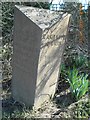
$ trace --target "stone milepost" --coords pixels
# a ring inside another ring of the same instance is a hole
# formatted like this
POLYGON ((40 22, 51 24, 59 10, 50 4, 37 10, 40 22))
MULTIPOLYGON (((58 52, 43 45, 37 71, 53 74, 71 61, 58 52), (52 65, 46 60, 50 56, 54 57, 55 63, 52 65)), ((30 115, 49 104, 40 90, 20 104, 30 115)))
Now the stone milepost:
POLYGON ((14 46, 13 53, 13 67, 12 88, 12 95, 15 100, 26 104, 26 106, 34 106, 36 109, 40 107, 45 101, 49 101, 50 97, 54 96, 57 85, 57 83, 59 75, 61 61, 65 43, 66 39, 68 25, 70 17, 70 14, 65 13, 61 12, 57 12, 48 10, 31 7, 21 6, 15 6, 14 25, 14 37, 13 48, 14 46))

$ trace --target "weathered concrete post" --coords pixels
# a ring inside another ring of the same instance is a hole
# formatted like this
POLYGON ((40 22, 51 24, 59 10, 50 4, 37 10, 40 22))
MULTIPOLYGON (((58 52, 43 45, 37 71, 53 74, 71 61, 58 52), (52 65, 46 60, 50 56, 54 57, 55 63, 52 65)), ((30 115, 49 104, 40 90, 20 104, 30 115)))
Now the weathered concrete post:
POLYGON ((65 42, 70 15, 68 14, 61 13, 48 10, 41 9, 30 7, 21 6, 17 6, 15 7, 14 28, 14 40, 13 47, 14 45, 13 62, 13 68, 12 89, 12 94, 14 99, 20 102, 24 102, 27 106, 31 106, 33 105, 37 108, 39 108, 44 102, 49 100, 49 98, 54 96, 57 84, 59 71, 60 67, 61 60, 65 42))

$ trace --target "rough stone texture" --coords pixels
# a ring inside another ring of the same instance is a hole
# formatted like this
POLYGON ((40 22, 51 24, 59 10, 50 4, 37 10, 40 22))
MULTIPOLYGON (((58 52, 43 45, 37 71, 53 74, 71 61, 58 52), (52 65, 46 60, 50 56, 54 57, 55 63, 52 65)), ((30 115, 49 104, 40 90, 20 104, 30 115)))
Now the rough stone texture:
POLYGON ((15 7, 14 28, 14 41, 13 46, 14 44, 13 64, 13 69, 12 88, 12 92, 14 99, 20 102, 24 102, 27 106, 32 106, 33 104, 35 108, 39 108, 44 102, 49 100, 49 98, 54 96, 57 85, 58 78, 60 67, 61 60, 65 42, 70 15, 66 13, 67 14, 52 11, 30 7, 21 6, 17 6, 15 7))

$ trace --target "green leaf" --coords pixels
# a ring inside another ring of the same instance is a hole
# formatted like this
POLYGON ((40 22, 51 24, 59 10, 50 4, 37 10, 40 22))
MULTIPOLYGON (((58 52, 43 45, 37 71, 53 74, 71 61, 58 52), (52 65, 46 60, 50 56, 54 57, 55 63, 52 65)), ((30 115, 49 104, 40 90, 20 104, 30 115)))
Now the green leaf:
POLYGON ((78 70, 78 68, 77 70, 74 66, 72 70, 69 69, 67 73, 68 73, 68 79, 67 79, 69 82, 72 94, 74 95, 77 100, 80 99, 84 94, 85 96, 85 94, 88 90, 88 80, 87 79, 88 75, 87 74, 85 75, 82 73, 80 76, 78 70))
POLYGON ((82 85, 79 89, 79 90, 78 93, 79 91, 78 98, 81 98, 84 94, 85 96, 85 94, 88 90, 88 81, 89 80, 85 81, 84 85, 83 83, 82 85))

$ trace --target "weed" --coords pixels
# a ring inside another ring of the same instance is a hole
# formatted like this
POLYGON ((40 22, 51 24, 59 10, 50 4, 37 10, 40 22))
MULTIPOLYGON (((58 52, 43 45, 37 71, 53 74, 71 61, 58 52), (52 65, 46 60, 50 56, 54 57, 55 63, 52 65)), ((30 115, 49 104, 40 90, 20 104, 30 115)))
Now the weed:
POLYGON ((75 97, 76 101, 80 99, 84 94, 85 96, 85 94, 88 90, 88 80, 87 79, 88 75, 86 74, 85 76, 84 73, 83 73, 79 75, 79 72, 78 71, 74 66, 72 70, 68 70, 67 74, 68 72, 68 79, 67 79, 70 85, 71 92, 74 97, 75 97))

